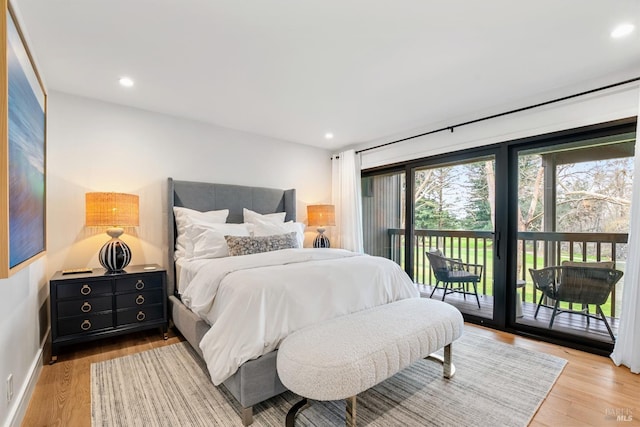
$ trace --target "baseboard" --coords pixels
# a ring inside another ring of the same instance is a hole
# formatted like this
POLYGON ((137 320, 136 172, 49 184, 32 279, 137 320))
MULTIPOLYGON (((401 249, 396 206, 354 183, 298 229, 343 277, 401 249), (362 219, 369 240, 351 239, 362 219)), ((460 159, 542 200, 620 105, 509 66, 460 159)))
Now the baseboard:
POLYGON ((43 355, 43 364, 48 363, 51 361, 52 352, 51 343, 51 338, 50 336, 51 332, 51 328, 49 327, 44 335, 40 344, 40 348, 42 349, 43 355))
MULTIPOLYGON (((43 367, 43 345, 38 350, 34 359, 29 369, 29 378, 22 386, 16 396, 16 403, 11 410, 7 419, 6 427, 20 427, 26 413, 30 400, 35 388, 43 367)), ((46 341, 48 334, 47 332, 43 341, 46 341)))

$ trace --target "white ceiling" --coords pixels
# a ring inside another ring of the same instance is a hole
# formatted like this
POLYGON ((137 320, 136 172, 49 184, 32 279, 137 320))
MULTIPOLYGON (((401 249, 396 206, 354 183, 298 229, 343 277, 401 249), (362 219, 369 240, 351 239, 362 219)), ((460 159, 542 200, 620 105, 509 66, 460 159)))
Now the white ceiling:
POLYGON ((48 89, 84 96, 206 122, 290 141, 333 149, 357 143, 382 140, 437 124, 475 118, 640 76, 640 0, 542 0, 530 1, 498 0, 260 0, 14 0, 48 89), (636 31, 626 39, 614 40, 609 37, 614 26, 624 21, 636 24, 636 31), (132 89, 120 88, 117 79, 125 74, 136 81, 132 89), (336 135, 330 142, 323 138, 328 130, 336 135))

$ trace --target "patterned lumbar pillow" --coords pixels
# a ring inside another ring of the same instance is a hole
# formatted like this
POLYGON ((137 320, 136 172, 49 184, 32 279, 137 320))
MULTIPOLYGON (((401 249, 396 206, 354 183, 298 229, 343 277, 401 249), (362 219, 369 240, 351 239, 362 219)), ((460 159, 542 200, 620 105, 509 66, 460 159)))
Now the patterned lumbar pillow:
POLYGON ((230 256, 245 255, 299 247, 295 231, 291 233, 267 236, 225 236, 230 256))

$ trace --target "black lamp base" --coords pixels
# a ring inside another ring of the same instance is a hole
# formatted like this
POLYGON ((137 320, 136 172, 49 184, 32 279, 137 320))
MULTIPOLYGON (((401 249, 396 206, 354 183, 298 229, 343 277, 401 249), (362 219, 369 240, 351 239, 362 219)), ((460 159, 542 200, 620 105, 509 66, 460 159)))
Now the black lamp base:
POLYGON ((124 242, 117 238, 113 238, 105 244, 101 249, 98 256, 100 264, 109 272, 118 272, 123 270, 131 261, 131 250, 124 242))
POLYGON ((314 248, 330 248, 330 242, 328 238, 321 232, 320 231, 314 240, 313 245, 314 248))

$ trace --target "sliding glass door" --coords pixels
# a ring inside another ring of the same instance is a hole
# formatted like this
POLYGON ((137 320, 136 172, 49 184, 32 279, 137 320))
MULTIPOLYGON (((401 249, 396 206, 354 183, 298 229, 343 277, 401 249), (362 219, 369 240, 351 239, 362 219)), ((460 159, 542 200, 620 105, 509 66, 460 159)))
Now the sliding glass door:
POLYGON ((422 296, 446 301, 454 305, 467 315, 487 321, 493 321, 495 302, 495 258, 496 178, 496 151, 484 150, 479 155, 443 157, 436 160, 414 164, 381 173, 365 174, 362 179, 364 242, 365 253, 386 257, 401 265, 418 286, 422 296), (429 258, 429 252, 440 253, 444 262, 453 263, 458 277, 445 281, 436 275, 437 267, 429 258), (470 275, 461 279, 462 271, 467 271, 470 275))
POLYGON ((417 285, 423 297, 443 300, 459 308, 467 321, 485 324, 603 353, 612 349, 618 327, 624 278, 611 283, 611 276, 603 277, 602 268, 625 271, 635 140, 635 120, 623 120, 617 122, 457 152, 414 161, 385 170, 365 171, 362 178, 365 250, 369 254, 387 257, 401 265, 417 285), (577 291, 578 297, 552 293, 549 288, 573 281, 586 288, 608 286, 602 301, 593 296, 599 292, 590 288, 587 296, 577 291), (535 283, 532 271, 564 265, 568 266, 556 275, 554 284, 535 283), (438 274, 438 270, 450 272, 449 278, 438 274), (593 266, 596 270, 576 270, 593 266))
POLYGON ((609 268, 624 272, 625 268, 633 175, 635 136, 633 132, 621 132, 603 136, 582 138, 569 142, 515 150, 518 171, 517 192, 517 286, 515 322, 517 326, 537 330, 545 334, 612 345, 617 334, 624 277, 617 281, 602 269, 609 268), (556 273, 555 290, 546 288, 535 272, 556 273), (572 281, 572 275, 580 277, 572 281))

